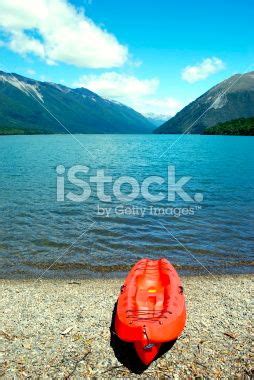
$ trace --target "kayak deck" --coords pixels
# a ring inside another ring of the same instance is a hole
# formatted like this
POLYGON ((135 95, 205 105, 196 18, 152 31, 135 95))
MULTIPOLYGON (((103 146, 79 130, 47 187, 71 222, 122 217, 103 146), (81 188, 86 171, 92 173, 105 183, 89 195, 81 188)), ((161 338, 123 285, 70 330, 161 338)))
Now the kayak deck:
POLYGON ((147 345, 151 343, 160 343, 175 340, 181 333, 184 327, 186 319, 186 311, 182 285, 177 273, 172 265, 165 259, 155 260, 143 259, 136 263, 127 276, 118 299, 115 323, 116 332, 119 337, 125 341, 134 342, 141 341, 147 345))

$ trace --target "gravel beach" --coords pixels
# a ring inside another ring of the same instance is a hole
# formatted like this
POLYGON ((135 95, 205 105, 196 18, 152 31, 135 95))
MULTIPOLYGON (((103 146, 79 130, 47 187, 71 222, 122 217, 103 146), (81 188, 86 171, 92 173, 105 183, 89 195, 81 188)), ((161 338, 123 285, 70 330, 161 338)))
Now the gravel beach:
MULTIPOLYGON (((251 335, 251 278, 248 274, 238 276, 204 277, 186 277, 182 279, 186 297, 188 317, 187 325, 182 335, 169 351, 165 353, 147 368, 129 369, 117 359, 117 346, 114 354, 114 334, 110 345, 110 327, 112 314, 122 280, 118 279, 84 280, 41 280, 36 282, 32 280, 22 281, 1 280, 0 285, 2 297, 1 310, 0 345, 0 355, 1 363, 0 376, 5 379, 40 378, 70 379, 89 378, 98 379, 129 378, 158 379, 171 378, 175 379, 192 378, 226 379, 230 378, 251 379, 251 361, 250 357, 251 335)), ((128 344, 125 348, 128 357, 130 349, 128 344)))

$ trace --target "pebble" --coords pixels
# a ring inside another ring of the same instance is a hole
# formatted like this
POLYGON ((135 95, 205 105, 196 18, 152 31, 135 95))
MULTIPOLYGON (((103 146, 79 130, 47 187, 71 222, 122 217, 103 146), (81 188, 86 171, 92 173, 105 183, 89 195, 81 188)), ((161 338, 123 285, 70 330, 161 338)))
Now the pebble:
POLYGON ((183 277, 188 316, 187 325, 182 336, 169 351, 149 366, 143 373, 134 374, 117 360, 110 345, 110 327, 112 311, 122 283, 122 279, 80 280, 71 284, 63 280, 44 280, 36 283, 32 280, 18 281, 0 280, 2 303, 0 311, 0 321, 2 328, 0 332, 0 375, 5 379, 75 379, 113 379, 117 378, 132 379, 206 379, 251 378, 251 359, 250 355, 251 335, 251 277, 246 275, 218 277, 217 281, 208 277, 183 277))

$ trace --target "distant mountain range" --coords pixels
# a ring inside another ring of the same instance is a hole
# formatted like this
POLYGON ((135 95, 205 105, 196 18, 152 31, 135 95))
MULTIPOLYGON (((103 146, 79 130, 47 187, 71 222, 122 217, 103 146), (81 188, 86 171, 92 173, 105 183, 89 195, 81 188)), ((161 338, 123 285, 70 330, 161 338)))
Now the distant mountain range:
POLYGON ((0 134, 25 134, 48 133, 67 133, 68 130, 72 133, 150 133, 154 130, 154 125, 142 115, 134 110, 120 103, 108 100, 101 97, 85 88, 78 88, 74 89, 58 84, 38 81, 21 76, 17 74, 12 74, 0 71, 0 134))
POLYGON ((163 124, 167 121, 168 121, 170 117, 168 115, 158 114, 151 113, 147 113, 143 115, 153 124, 157 127, 161 126, 163 124))
MULTIPOLYGON (((197 134, 210 133, 208 128, 233 120, 254 117, 254 72, 250 72, 243 75, 237 74, 227 79, 215 86, 184 108, 173 117, 165 122, 167 116, 150 113, 144 116, 133 109, 116 101, 105 99, 85 88, 78 88, 74 89, 58 84, 33 80, 17 74, 13 74, 0 71, 0 134, 16 134, 81 133, 150 133, 167 134, 186 133, 197 134)), ((211 130, 222 133, 227 131, 224 126, 211 130)), ((237 121, 232 128, 230 123, 230 133, 236 129, 237 121)), ((241 134, 245 133, 244 128, 240 128, 241 134)), ((247 129, 247 123, 243 124, 247 129)), ((249 128, 246 134, 250 134, 249 128)))
POLYGON ((228 121, 236 119, 254 117, 254 71, 242 75, 237 74, 227 79, 215 86, 191 103, 185 107, 172 118, 155 130, 155 133, 162 134, 175 134, 179 133, 202 134, 206 128, 215 126, 219 123, 224 123, 228 121))

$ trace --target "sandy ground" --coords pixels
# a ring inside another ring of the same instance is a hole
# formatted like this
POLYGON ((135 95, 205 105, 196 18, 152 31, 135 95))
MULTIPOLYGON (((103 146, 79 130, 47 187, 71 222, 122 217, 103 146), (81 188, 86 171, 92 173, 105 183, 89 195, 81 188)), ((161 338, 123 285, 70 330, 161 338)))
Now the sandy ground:
POLYGON ((110 328, 112 313, 122 280, 95 280, 69 281, 65 280, 17 281, 0 280, 0 285, 2 297, 0 317, 0 355, 1 365, 0 376, 5 379, 40 378, 70 379, 91 378, 95 379, 134 378, 168 379, 203 378, 215 379, 222 378, 251 378, 250 346, 251 342, 251 277, 247 276, 201 277, 188 277, 183 279, 188 311, 188 321, 184 333, 172 348, 154 362, 146 369, 138 366, 131 357, 131 347, 127 345, 120 348, 115 345, 113 336, 113 349, 110 344, 110 328), (131 369, 131 370, 117 360, 116 356, 131 369))

